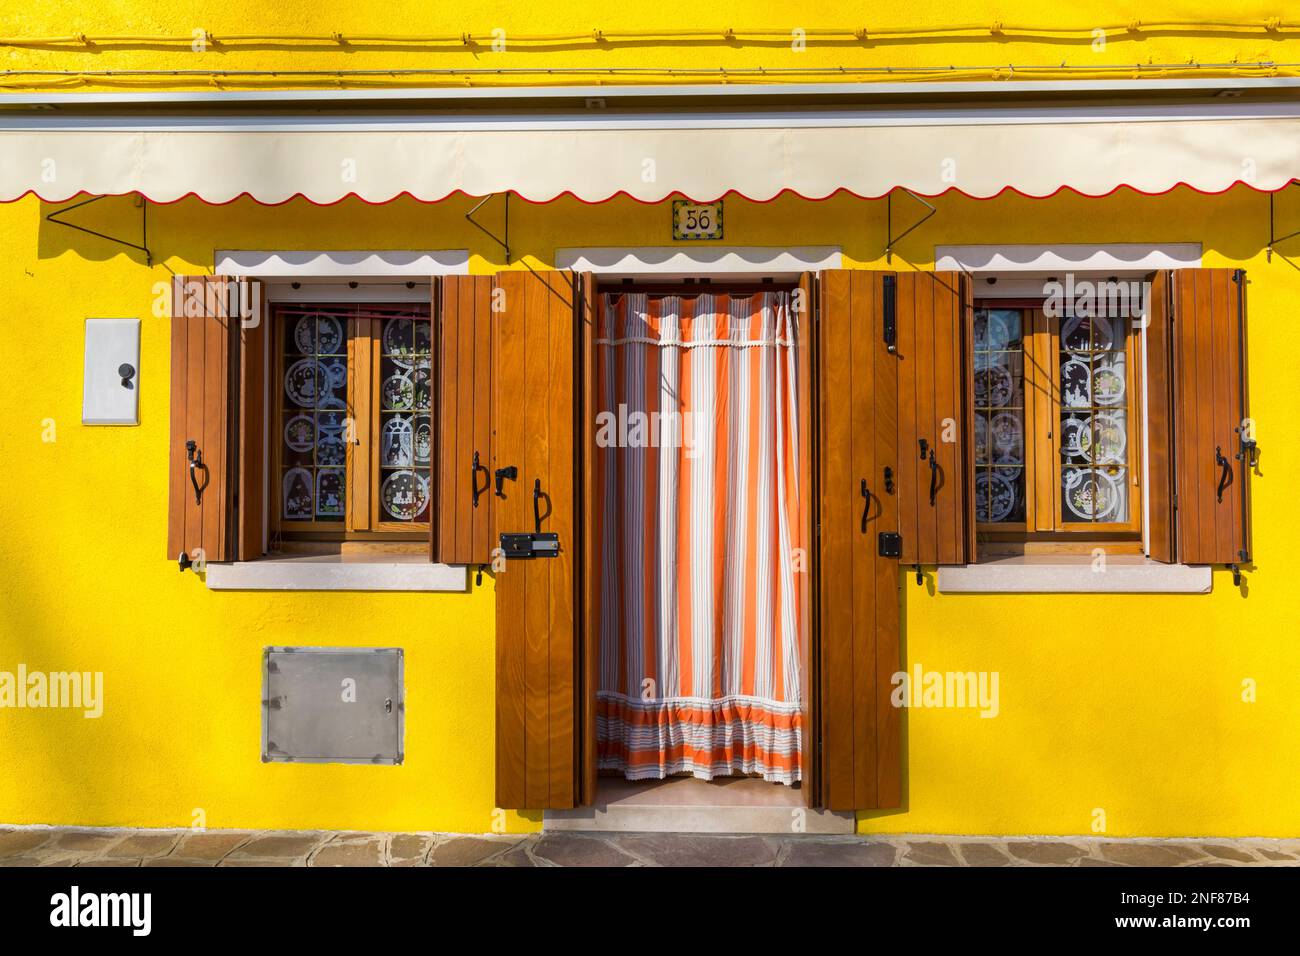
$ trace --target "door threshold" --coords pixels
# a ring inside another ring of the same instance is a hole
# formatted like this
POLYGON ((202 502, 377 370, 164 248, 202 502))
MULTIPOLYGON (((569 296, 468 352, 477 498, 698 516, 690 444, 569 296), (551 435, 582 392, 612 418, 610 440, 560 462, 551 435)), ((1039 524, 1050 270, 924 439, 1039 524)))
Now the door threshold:
POLYGON ((544 811, 543 831, 727 833, 740 834, 777 833, 850 834, 856 830, 854 813, 808 809, 801 790, 755 778, 731 777, 705 781, 690 777, 674 777, 663 780, 629 781, 614 777, 599 778, 594 805, 577 809, 544 811))

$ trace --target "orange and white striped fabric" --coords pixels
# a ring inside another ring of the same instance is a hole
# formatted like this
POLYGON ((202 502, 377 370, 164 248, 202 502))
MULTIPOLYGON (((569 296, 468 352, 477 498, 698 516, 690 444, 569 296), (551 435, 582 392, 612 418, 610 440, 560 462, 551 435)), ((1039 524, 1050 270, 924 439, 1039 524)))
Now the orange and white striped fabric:
POLYGON ((595 483, 601 563, 600 668, 597 701, 598 766, 638 780, 687 773, 707 780, 719 775, 754 774, 789 785, 800 779, 801 712, 800 599, 794 572, 796 549, 800 549, 796 362, 790 293, 765 292, 746 295, 613 293, 601 295, 596 342, 597 465, 595 483))

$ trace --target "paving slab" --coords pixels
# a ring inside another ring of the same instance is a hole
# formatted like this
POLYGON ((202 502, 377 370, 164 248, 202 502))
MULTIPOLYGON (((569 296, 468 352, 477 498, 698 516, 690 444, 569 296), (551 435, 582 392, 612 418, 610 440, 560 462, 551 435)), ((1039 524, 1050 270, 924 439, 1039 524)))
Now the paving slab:
POLYGON ((375 867, 383 865, 383 840, 377 837, 360 838, 354 837, 348 838, 340 838, 320 848, 308 860, 309 865, 315 867, 345 866, 350 867, 375 867))
POLYGON ((429 864, 436 867, 458 867, 479 865, 495 856, 509 851, 520 841, 471 836, 453 836, 435 846, 429 854, 429 864))
POLYGON ((843 867, 889 867, 896 864, 899 850, 894 844, 871 839, 842 838, 833 840, 805 839, 793 839, 786 841, 779 865, 785 867, 809 867, 820 866, 843 867))
POLYGON ((236 859, 263 858, 281 860, 304 858, 317 846, 327 838, 324 834, 313 832, 304 834, 255 835, 248 841, 231 852, 230 857, 236 859))
POLYGON ((532 851, 534 857, 558 866, 613 867, 629 866, 639 861, 616 847, 617 841, 602 837, 585 836, 563 833, 543 834, 532 851))
POLYGON ((655 833, 651 834, 621 836, 617 841, 617 847, 650 865, 670 867, 730 866, 749 867, 775 864, 780 846, 777 841, 757 836, 716 836, 692 834, 673 834, 655 833))
POLYGON ((1063 865, 1072 863, 1088 854, 1088 850, 1069 843, 1057 841, 1023 841, 1013 840, 1006 843, 1006 849, 1012 856, 1022 861, 1039 864, 1063 865))
POLYGON ((186 833, 169 856, 181 859, 200 861, 221 859, 250 838, 252 834, 246 831, 202 831, 186 833))

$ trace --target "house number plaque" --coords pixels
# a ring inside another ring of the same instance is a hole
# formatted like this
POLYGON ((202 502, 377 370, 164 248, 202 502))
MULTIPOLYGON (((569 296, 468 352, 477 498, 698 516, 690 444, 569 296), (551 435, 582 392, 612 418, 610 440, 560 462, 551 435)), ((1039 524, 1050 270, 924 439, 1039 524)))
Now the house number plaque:
POLYGON ((719 240, 723 238, 723 204, 721 200, 711 203, 694 203, 687 200, 673 200, 673 240, 719 240))

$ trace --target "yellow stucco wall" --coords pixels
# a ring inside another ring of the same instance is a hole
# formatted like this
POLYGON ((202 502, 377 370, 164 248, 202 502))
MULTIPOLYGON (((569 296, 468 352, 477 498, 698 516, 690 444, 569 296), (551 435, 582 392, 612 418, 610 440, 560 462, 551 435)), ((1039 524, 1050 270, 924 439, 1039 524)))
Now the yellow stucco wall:
MULTIPOLYGON (((372 828, 484 831, 493 828, 493 598, 490 581, 469 595, 213 593, 163 559, 166 519, 168 320, 152 316, 152 286, 174 273, 208 271, 216 249, 470 248, 474 272, 498 268, 496 248, 462 218, 471 202, 418 203, 209 207, 192 200, 150 209, 151 270, 133 253, 43 221, 49 209, 30 196, 0 212, 0 670, 101 670, 105 676, 105 715, 96 721, 61 710, 0 710, 0 823, 188 826, 200 808, 209 827, 372 828), (406 647, 406 763, 400 767, 263 765, 259 759, 260 653, 267 644, 323 644, 406 647), (83 319, 89 316, 139 316, 143 321, 140 427, 95 429, 80 425, 83 319)), ((908 582, 905 648, 907 667, 1000 672, 1001 715, 984 720, 971 710, 918 710, 907 715, 906 810, 863 817, 864 830, 982 833, 1086 833, 1102 809, 1109 835, 1300 835, 1300 610, 1292 480, 1300 464, 1300 437, 1290 423, 1300 402, 1292 318, 1300 302, 1300 241, 1294 239, 1266 260, 1267 198, 1245 190, 1210 198, 1183 190, 1165 197, 939 199, 939 214, 900 245, 894 268, 929 267, 935 243, 1200 241, 1207 265, 1242 266, 1249 272, 1251 401, 1264 454, 1254 488, 1255 568, 1244 597, 1220 571, 1210 596, 934 596, 908 582), (1244 680, 1256 682, 1257 702, 1242 701, 1244 680)), ((426 3, 390 2, 382 15, 340 3, 314 3, 318 18, 236 0, 195 14, 202 5, 124 3, 122 14, 64 3, 0 15, 0 34, 328 30, 403 32, 492 28, 537 32, 616 25, 581 5, 478 5, 473 17, 431 13, 426 3)), ((1089 57, 1295 58, 1296 42, 1233 35, 1203 38, 1171 36, 1109 44, 1108 50, 978 40, 809 50, 818 62, 1091 62, 1089 57)), ((728 245, 842 245, 848 264, 882 267, 884 204, 839 197, 818 204, 786 197, 765 205, 727 199, 728 245)), ((669 209, 619 200, 595 207, 563 199, 545 206, 511 205, 512 248, 542 268, 559 246, 668 244, 669 209)), ((643 47, 518 53, 530 63, 769 64, 794 56, 783 49, 643 47)), ((0 49, 0 66, 37 68, 188 67, 185 55, 149 49, 84 53, 0 49)), ((225 64, 356 66, 439 59, 426 53, 256 51, 221 55, 225 64)), ((786 4, 751 2, 710 8, 732 26, 789 23, 786 4)), ((139 212, 123 197, 83 210, 85 224, 130 236, 139 212)), ((629 27, 689 23, 699 5, 674 3, 621 14, 629 27)), ((1124 21, 1139 5, 1075 4, 1071 23, 1124 21)), ((1221 4, 1141 5, 1141 17, 1226 15, 1221 4)), ((879 15, 920 23, 940 19, 934 5, 911 4, 879 15)), ((859 20, 857 4, 818 5, 822 24, 859 20)), ((944 21, 990 20, 980 3, 946 6, 944 21)), ((1039 19, 1035 5, 1003 3, 1002 20, 1039 19)), ((1300 200, 1281 198, 1282 225, 1300 229, 1300 200)), ((1275 16, 1268 4, 1238 4, 1232 16, 1275 16)), ((537 817, 508 814, 510 829, 535 827, 537 817)), ((485 55, 455 52, 456 67, 485 55)))
MULTIPOLYGON (((722 0, 703 6, 694 0, 667 0, 642 6, 548 0, 524 6, 511 0, 488 0, 470 5, 431 4, 424 0, 393 0, 380 6, 333 0, 271 6, 254 0, 166 0, 157 4, 131 0, 99 5, 51 0, 38 6, 9 3, 0 8, 0 37, 90 37, 91 44, 76 42, 0 48, 0 68, 31 70, 158 70, 518 69, 725 70, 762 67, 768 70, 938 67, 956 72, 1067 64, 1087 68, 1164 64, 1296 63, 1300 34, 1284 25, 1300 22, 1288 5, 1272 0, 1227 3, 1214 0, 1080 0, 1056 7, 1027 0, 955 0, 943 4, 911 2, 867 6, 847 0, 826 0, 800 8, 782 0, 722 0), (214 37, 273 36, 270 40, 228 40, 190 50, 196 30, 214 37), (711 32, 712 37, 648 37, 627 34, 697 30, 711 32), (111 37, 177 37, 180 43, 114 42, 111 37), (817 29, 866 29, 866 37, 817 35, 817 29), (364 38, 400 36, 453 38, 402 43, 364 38), (793 49, 794 30, 803 30, 807 43, 801 51, 793 49), (1265 29, 1269 19, 1279 19, 1282 29, 1265 29), (325 40, 280 40, 284 34, 325 40), (1107 30, 1103 44, 1092 33, 1107 30), (337 32, 346 42, 329 40, 337 32)), ((70 79, 45 77, 4 78, 3 82, 64 89, 164 87, 217 88, 207 79, 70 79)), ((301 84, 310 81, 281 76, 271 79, 224 77, 221 86, 301 84)), ((574 82, 562 73, 531 77, 532 82, 574 82)), ((474 82, 520 82, 516 77, 479 77, 474 82)), ((387 84, 391 78, 371 76, 367 85, 387 84)), ((445 79, 455 85, 467 82, 463 74, 445 79)))

